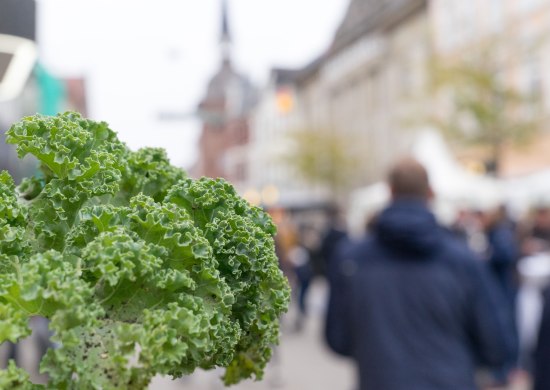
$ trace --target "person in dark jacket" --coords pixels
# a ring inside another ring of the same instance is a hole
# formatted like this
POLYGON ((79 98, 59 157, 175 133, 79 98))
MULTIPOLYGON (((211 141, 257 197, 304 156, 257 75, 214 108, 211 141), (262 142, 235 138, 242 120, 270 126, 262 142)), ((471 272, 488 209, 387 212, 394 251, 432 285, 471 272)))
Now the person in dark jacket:
POLYGON ((515 225, 508 217, 502 206, 495 211, 486 213, 483 219, 488 243, 488 251, 487 258, 490 268, 497 280, 498 285, 502 288, 510 306, 515 307, 515 303, 518 287, 517 279, 515 273, 517 261, 519 257, 519 246, 516 238, 515 225))
POLYGON ((322 237, 321 244, 319 250, 319 254, 323 261, 326 273, 328 277, 328 269, 330 268, 335 252, 341 241, 347 239, 347 233, 338 208, 335 206, 331 206, 328 211, 328 218, 329 220, 328 227, 322 237))
MULTIPOLYGON (((516 272, 516 267, 519 254, 519 247, 516 237, 515 224, 508 216, 505 207, 501 206, 497 210, 490 212, 486 212, 483 217, 484 225, 488 244, 486 258, 490 270, 503 294, 507 308, 515 318, 516 314, 516 298, 519 287, 516 272)), ((514 333, 510 334, 511 342, 515 347, 515 354, 505 366, 501 367, 494 372, 494 385, 506 385, 511 374, 517 369, 519 356, 519 335, 516 327, 514 325, 514 333)))
POLYGON ((550 389, 550 287, 544 292, 544 299, 543 314, 542 314, 534 360, 535 360, 535 365, 534 390, 546 390, 550 389))
POLYGON ((509 361, 513 348, 509 341, 511 316, 503 309, 502 298, 484 263, 478 260, 467 247, 438 225, 427 204, 432 195, 426 170, 415 160, 408 158, 397 163, 388 176, 393 201, 378 217, 372 234, 359 242, 342 247, 341 262, 342 266, 340 287, 347 286, 333 291, 340 306, 327 309, 339 311, 339 315, 329 315, 331 333, 327 334, 329 346, 337 353, 352 357, 358 366, 360 390, 415 390, 476 389, 475 371, 478 366, 497 367, 509 361))

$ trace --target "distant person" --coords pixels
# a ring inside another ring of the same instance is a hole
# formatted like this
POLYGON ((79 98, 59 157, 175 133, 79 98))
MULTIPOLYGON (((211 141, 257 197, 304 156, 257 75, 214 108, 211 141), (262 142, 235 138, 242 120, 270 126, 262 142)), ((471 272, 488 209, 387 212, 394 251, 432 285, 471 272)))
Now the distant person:
POLYGON ((537 347, 535 351, 535 363, 534 390, 546 390, 550 389, 550 287, 545 291, 544 298, 543 314, 542 315, 538 338, 537 347))
POLYGON ((428 209, 428 202, 432 197, 427 172, 417 161, 407 158, 400 161, 391 169, 388 179, 393 201, 377 218, 372 234, 359 242, 343 249, 342 262, 344 268, 340 274, 347 288, 333 292, 342 295, 337 299, 342 305, 339 316, 332 316, 332 331, 328 340, 329 345, 336 352, 353 358, 357 364, 360 390, 461 390, 476 389, 475 371, 478 366, 499 367, 509 361, 513 348, 510 344, 510 318, 505 310, 501 310, 503 300, 487 269, 466 246, 437 224, 435 217, 428 209))
POLYGON ((288 258, 288 253, 296 239, 297 232, 293 222, 292 222, 287 213, 283 208, 276 207, 268 210, 269 213, 277 227, 277 232, 274 238, 275 246, 275 251, 278 258, 280 268, 288 279, 292 281, 294 276, 293 273, 293 269, 288 258))
POLYGON ((295 283, 292 290, 295 295, 298 305, 298 311, 294 327, 295 331, 301 331, 303 327, 305 319, 307 315, 307 295, 313 276, 312 255, 314 244, 314 231, 308 227, 301 227, 294 243, 288 253, 288 257, 289 261, 292 265, 295 278, 295 283))
POLYGON ((340 215, 340 210, 335 206, 331 206, 328 211, 328 226, 323 235, 319 252, 324 264, 325 274, 330 268, 330 263, 334 256, 336 249, 341 241, 347 239, 347 233, 345 225, 340 215))
POLYGON ((516 267, 520 252, 514 225, 506 216, 501 208, 496 211, 490 212, 486 212, 483 221, 488 244, 486 258, 490 268, 498 283, 505 295, 507 301, 511 308, 515 308, 515 300, 518 288, 518 282, 516 272, 516 267))
POLYGON ((527 256, 533 255, 538 253, 550 251, 550 208, 547 206, 539 206, 533 211, 532 220, 525 226, 523 226, 522 233, 522 248, 521 246, 522 255, 527 256))
POLYGON ((324 268, 324 272, 331 292, 336 290, 335 294, 330 292, 328 301, 324 327, 324 333, 327 340, 337 337, 333 332, 338 332, 338 329, 332 329, 333 322, 332 317, 341 315, 340 310, 342 303, 338 301, 342 295, 338 290, 346 287, 341 285, 343 280, 338 273, 346 269, 345 265, 341 264, 341 260, 338 255, 339 250, 338 248, 348 243, 348 235, 340 211, 337 206, 331 206, 328 210, 328 226, 322 238, 319 252, 324 268))
MULTIPOLYGON (((486 258, 488 265, 500 288, 505 298, 505 303, 513 318, 516 318, 516 298, 519 287, 518 278, 516 274, 516 267, 520 252, 516 232, 516 224, 510 219, 504 206, 500 206, 497 210, 484 212, 483 222, 488 244, 486 258)), ((518 363, 519 345, 519 338, 516 327, 514 326, 514 333, 510 334, 511 340, 516 350, 515 354, 507 364, 494 372, 495 378, 495 385, 506 385, 509 377, 517 367, 518 363)), ((511 323, 515 326, 515 321, 511 323)))
POLYGON ((460 209, 457 214, 456 219, 450 227, 451 232, 458 238, 462 240, 475 253, 481 255, 486 253, 488 245, 482 222, 483 213, 481 211, 474 209, 460 209))

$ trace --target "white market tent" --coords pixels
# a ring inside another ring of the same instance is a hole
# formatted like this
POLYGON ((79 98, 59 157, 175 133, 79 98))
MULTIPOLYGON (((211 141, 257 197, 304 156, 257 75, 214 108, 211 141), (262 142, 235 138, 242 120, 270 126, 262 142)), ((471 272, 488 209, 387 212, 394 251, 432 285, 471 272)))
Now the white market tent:
POLYGON ((508 204, 520 213, 525 213, 530 206, 550 206, 550 169, 545 169, 540 171, 518 177, 506 179, 503 183, 503 190, 508 204))
POLYGON ((431 183, 436 196, 436 200, 443 203, 450 203, 455 207, 467 207, 481 209, 486 209, 495 207, 506 199, 503 190, 503 183, 497 179, 467 171, 455 160, 440 134, 433 131, 424 131, 418 138, 412 149, 412 154, 427 168, 431 183))

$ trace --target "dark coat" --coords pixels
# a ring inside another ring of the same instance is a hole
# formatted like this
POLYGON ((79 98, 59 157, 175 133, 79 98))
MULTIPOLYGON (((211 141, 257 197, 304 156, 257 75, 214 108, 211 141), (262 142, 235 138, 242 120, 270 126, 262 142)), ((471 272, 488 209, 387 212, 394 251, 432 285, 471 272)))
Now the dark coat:
POLYGON ((541 321, 537 345, 535 353, 535 383, 534 390, 546 390, 550 389, 550 288, 546 290, 544 297, 544 306, 541 321))
POLYGON ((487 233, 489 248, 489 257, 488 259, 490 267, 511 306, 515 306, 515 297, 518 289, 515 272, 516 268, 516 264, 519 254, 519 249, 516 241, 516 237, 513 226, 509 223, 503 221, 492 227, 487 233))
POLYGON ((358 365, 361 390, 414 390, 475 389, 474 372, 477 365, 497 367, 509 360, 514 347, 510 344, 511 317, 488 270, 468 249, 438 226, 432 213, 420 201, 405 200, 395 202, 380 215, 372 236, 343 250, 339 289, 332 290, 332 302, 337 302, 339 307, 329 306, 327 342, 334 351, 353 358, 358 365), (355 264, 356 270, 351 270, 351 264, 355 264), (336 310, 339 315, 330 315, 336 310))
POLYGON ((318 254, 322 261, 323 266, 322 270, 324 275, 330 278, 332 270, 331 268, 333 264, 336 251, 341 242, 347 239, 347 233, 343 230, 335 226, 330 226, 328 230, 325 233, 322 239, 318 254))

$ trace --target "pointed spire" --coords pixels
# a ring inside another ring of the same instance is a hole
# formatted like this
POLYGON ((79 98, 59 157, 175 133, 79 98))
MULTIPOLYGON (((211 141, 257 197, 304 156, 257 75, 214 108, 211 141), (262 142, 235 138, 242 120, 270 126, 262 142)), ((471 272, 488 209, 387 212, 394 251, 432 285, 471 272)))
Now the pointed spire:
POLYGON ((222 22, 220 40, 221 41, 231 41, 231 36, 229 28, 228 17, 228 11, 227 0, 221 0, 222 4, 221 5, 222 14, 221 12, 222 22))
POLYGON ((231 36, 229 27, 228 16, 228 11, 227 0, 221 0, 221 19, 222 17, 221 23, 220 40, 222 59, 223 63, 229 63, 230 61, 231 36))

